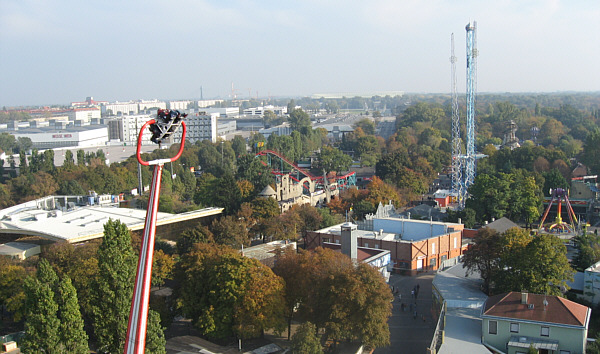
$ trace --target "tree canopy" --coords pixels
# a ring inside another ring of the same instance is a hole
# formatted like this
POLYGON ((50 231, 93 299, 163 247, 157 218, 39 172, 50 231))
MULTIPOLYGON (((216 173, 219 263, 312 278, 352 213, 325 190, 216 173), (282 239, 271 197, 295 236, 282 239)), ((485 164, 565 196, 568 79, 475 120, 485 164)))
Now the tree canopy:
POLYGON ((182 257, 179 274, 180 288, 179 305, 184 313, 202 333, 210 338, 229 338, 234 335, 240 338, 250 338, 260 335, 262 331, 270 328, 281 329, 283 325, 282 320, 284 283, 279 277, 275 276, 271 270, 256 260, 244 257, 231 248, 209 244, 197 243, 191 252, 182 257))
POLYGON ((562 241, 554 235, 548 234, 540 234, 534 237, 529 235, 525 229, 512 228, 501 234, 489 228, 482 228, 474 239, 474 243, 464 254, 464 264, 469 272, 479 272, 484 282, 484 289, 489 293, 496 293, 526 290, 537 294, 562 295, 568 288, 566 281, 572 280, 573 271, 566 256, 566 249, 562 241))

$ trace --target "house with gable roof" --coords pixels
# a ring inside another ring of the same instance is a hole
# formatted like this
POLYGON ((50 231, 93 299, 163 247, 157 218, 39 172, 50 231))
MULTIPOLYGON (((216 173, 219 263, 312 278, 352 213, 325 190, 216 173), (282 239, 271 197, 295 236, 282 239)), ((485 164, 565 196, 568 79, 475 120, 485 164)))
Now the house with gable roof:
POLYGON ((581 354, 585 353, 588 330, 591 313, 591 308, 560 297, 524 293, 526 292, 510 292, 489 297, 482 309, 482 332, 483 344, 493 351, 511 354, 526 353, 531 346, 537 349, 539 353, 560 354, 581 354))

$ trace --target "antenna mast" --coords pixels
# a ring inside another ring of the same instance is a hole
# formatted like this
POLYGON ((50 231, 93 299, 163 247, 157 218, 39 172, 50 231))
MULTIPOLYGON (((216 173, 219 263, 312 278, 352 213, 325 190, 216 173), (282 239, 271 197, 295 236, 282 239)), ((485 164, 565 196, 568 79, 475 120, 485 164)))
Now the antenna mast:
POLYGON ((475 176, 475 162, 476 158, 475 149, 475 106, 476 84, 476 59, 477 55, 476 40, 476 22, 466 24, 467 64, 467 81, 466 104, 467 108, 466 113, 466 154, 465 175, 463 189, 464 196, 466 197, 467 189, 473 184, 475 176))
POLYGON ((450 60, 451 64, 452 106, 452 180, 451 191, 457 196, 457 200, 460 206, 463 206, 462 177, 462 145, 460 127, 459 107, 457 89, 456 63, 457 59, 454 50, 454 35, 452 32, 451 37, 451 55, 450 60))

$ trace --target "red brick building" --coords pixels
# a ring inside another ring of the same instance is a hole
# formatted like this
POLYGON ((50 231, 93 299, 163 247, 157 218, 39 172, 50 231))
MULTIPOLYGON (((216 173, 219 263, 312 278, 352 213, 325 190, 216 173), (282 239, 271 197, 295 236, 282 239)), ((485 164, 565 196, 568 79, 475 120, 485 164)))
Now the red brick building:
MULTIPOLYGON (((462 241, 462 232, 464 225, 460 224, 393 218, 373 219, 372 230, 356 230, 358 247, 381 249, 390 251, 391 265, 392 270, 398 272, 407 272, 412 275, 421 270, 436 270, 444 263, 450 263, 454 264, 453 260, 460 256, 465 248, 462 241)), ((307 233, 306 242, 306 249, 312 249, 322 246, 326 243, 342 243, 341 234, 341 224, 327 228, 307 233)))

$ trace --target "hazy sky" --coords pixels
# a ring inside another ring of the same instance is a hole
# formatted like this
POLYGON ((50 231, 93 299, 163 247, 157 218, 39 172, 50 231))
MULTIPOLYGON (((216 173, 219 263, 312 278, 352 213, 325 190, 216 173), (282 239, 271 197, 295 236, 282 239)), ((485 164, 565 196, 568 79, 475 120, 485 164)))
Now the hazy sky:
POLYGON ((454 31, 459 93, 465 91, 465 26, 471 19, 478 22, 478 92, 513 92, 600 91, 600 0, 541 1, 529 0, 467 1, 439 0, 370 0, 366 1, 318 0, 291 1, 283 0, 169 0, 119 1, 0 0, 0 106, 51 104, 64 104, 91 96, 98 100, 161 99, 199 99, 202 85, 204 98, 229 98, 232 81, 239 97, 258 96, 301 96, 316 93, 394 91, 417 92, 450 92, 450 35, 454 31))

